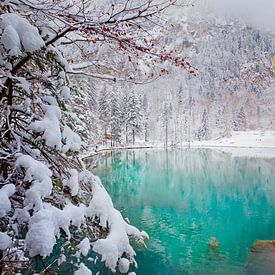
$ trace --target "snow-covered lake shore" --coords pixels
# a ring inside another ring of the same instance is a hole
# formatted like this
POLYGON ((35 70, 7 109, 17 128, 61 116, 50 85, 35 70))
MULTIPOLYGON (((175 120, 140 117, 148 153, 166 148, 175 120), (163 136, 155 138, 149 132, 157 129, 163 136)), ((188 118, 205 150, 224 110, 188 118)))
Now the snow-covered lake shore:
POLYGON ((274 148, 275 150, 275 131, 268 131, 264 132, 256 131, 236 131, 232 133, 231 137, 227 137, 219 138, 203 141, 194 141, 190 143, 191 148, 192 147, 229 147, 256 148, 274 148))
MULTIPOLYGON (((231 137, 220 137, 210 140, 198 141, 184 142, 175 148, 184 148, 188 147, 193 148, 210 148, 227 153, 231 153, 233 157, 240 157, 244 156, 249 157, 254 157, 275 158, 275 131, 267 131, 263 132, 257 131, 236 131, 232 133, 231 137)), ((113 150, 136 149, 163 148, 164 146, 163 142, 154 142, 146 143, 142 142, 138 142, 134 145, 112 147, 100 146, 95 151, 95 148, 91 148, 84 154, 82 156, 83 159, 91 157, 101 152, 106 151, 113 150)))
POLYGON ((218 138, 206 141, 194 141, 190 143, 190 148, 214 148, 217 150, 232 154, 233 157, 240 157, 244 156, 249 157, 254 157, 275 158, 275 131, 268 131, 264 132, 256 131, 239 131, 237 132, 233 132, 231 137, 218 138))

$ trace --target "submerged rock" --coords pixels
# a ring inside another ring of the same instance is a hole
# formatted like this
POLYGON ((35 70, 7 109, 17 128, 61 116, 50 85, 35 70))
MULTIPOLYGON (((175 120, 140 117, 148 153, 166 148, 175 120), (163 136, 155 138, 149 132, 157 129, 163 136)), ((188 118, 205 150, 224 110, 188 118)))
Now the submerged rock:
POLYGON ((210 241, 209 242, 209 247, 213 249, 214 249, 218 248, 219 244, 219 243, 216 237, 211 237, 210 241))
POLYGON ((275 274, 275 241, 269 240, 258 240, 254 242, 254 243, 249 254, 247 268, 247 273, 250 274, 275 274))

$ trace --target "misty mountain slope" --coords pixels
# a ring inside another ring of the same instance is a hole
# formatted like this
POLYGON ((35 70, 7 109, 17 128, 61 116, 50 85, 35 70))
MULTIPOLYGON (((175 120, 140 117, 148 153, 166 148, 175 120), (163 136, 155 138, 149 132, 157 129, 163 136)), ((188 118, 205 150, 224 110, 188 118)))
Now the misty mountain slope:
POLYGON ((152 127, 151 139, 155 140, 161 138, 162 142, 166 135, 161 135, 163 131, 168 131, 169 142, 173 144, 192 139, 202 140, 220 136, 229 135, 234 130, 243 130, 268 129, 272 128, 275 110, 273 102, 274 96, 274 71, 272 61, 274 57, 275 49, 274 38, 269 34, 244 25, 235 21, 230 23, 220 23, 200 21, 192 21, 188 19, 185 24, 177 27, 185 31, 182 43, 184 51, 188 53, 193 65, 198 69, 197 77, 191 77, 177 70, 167 79, 168 83, 163 80, 153 84, 148 94, 149 110, 148 118, 152 127), (161 113, 167 115, 157 116, 161 113))

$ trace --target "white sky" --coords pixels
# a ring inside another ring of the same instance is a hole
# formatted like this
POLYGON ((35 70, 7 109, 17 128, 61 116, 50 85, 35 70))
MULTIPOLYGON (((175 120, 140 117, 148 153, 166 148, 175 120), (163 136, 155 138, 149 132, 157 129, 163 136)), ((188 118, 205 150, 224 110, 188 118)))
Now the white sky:
POLYGON ((209 10, 213 12, 218 16, 219 14, 237 18, 244 20, 246 23, 251 24, 260 28, 264 28, 275 32, 275 0, 196 0, 199 2, 194 4, 200 9, 200 13, 208 13, 209 10))

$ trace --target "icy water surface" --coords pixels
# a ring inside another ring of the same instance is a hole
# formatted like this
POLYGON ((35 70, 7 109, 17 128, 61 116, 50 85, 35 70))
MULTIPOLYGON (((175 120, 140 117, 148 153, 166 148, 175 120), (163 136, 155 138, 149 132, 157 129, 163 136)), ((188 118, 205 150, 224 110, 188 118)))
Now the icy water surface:
POLYGON ((107 158, 103 158, 97 168, 92 171, 100 177, 111 196, 115 205, 132 224, 145 231, 150 235, 150 239, 147 243, 148 249, 136 248, 139 267, 135 273, 140 274, 246 274, 246 265, 250 249, 254 241, 258 239, 275 239, 275 159, 234 158, 230 155, 212 150, 199 149, 166 151, 154 149, 116 152, 107 158), (211 249, 208 244, 211 237, 215 237, 219 243, 218 249, 211 249))

